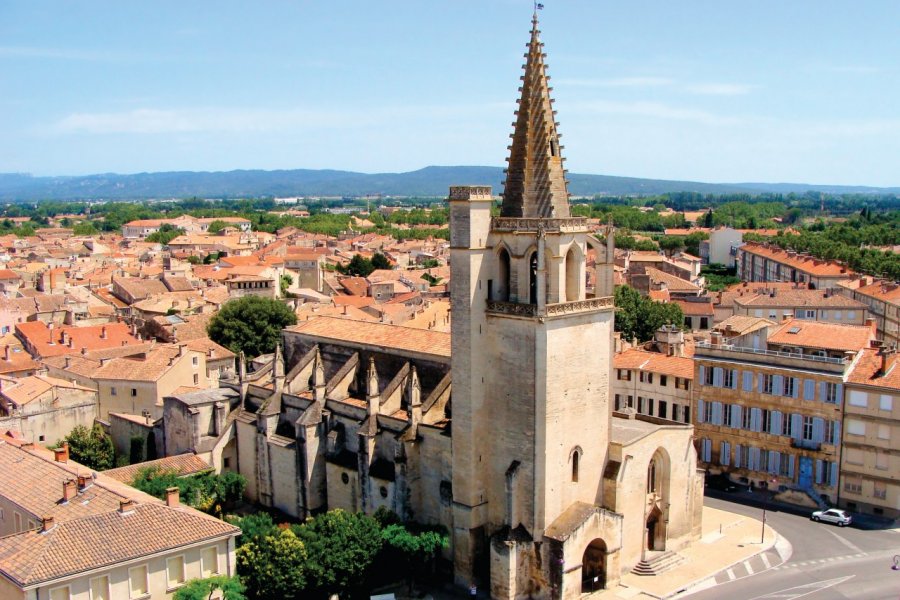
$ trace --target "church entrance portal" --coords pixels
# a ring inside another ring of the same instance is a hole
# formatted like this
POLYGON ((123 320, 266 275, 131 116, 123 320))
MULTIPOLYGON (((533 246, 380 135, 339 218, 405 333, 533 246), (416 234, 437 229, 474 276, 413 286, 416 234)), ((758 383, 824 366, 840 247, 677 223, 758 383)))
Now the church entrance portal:
POLYGON ((596 539, 589 544, 584 553, 582 561, 582 593, 591 593, 605 588, 606 580, 606 570, 607 548, 605 542, 601 539, 596 539))
POLYGON ((654 507, 648 516, 646 524, 647 540, 647 550, 651 551, 664 550, 664 543, 662 540, 664 533, 662 529, 663 525, 661 518, 662 514, 658 507, 654 507))

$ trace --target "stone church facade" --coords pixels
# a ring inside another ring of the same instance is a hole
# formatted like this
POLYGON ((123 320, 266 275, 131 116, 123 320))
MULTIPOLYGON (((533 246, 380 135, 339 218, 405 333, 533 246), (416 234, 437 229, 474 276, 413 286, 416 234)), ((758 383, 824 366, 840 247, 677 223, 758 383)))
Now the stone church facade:
POLYGON ((222 384, 234 391, 237 404, 212 449, 213 456, 247 476, 250 498, 299 518, 334 508, 373 512, 384 505, 406 519, 448 527, 455 582, 489 588, 493 598, 569 598, 615 584, 622 574, 662 556, 672 556, 700 537, 703 490, 690 425, 614 410, 610 403, 613 343, 612 230, 604 243, 591 236, 585 219, 570 216, 566 181, 536 16, 529 45, 500 216, 491 216, 492 189, 479 185, 450 189, 452 334, 322 317, 285 329, 282 348, 265 368, 222 384), (592 249, 596 257, 595 289, 586 290, 588 253, 592 249))

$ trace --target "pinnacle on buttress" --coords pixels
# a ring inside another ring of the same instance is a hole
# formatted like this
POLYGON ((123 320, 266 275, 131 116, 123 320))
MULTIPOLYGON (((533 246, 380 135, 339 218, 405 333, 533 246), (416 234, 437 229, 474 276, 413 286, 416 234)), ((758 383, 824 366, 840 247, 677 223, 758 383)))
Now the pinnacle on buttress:
POLYGON ((501 215, 507 217, 544 218, 564 218, 569 216, 568 192, 559 140, 561 136, 557 131, 549 85, 537 16, 535 12, 522 81, 521 93, 513 131, 501 210, 501 215))

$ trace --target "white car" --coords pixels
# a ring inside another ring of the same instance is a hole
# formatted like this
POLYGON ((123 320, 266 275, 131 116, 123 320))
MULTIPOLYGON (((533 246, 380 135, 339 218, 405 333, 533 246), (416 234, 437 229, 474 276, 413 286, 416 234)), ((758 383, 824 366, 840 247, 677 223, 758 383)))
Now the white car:
POLYGON ((814 511, 810 517, 812 521, 820 522, 819 521, 837 524, 838 526, 843 527, 850 524, 852 520, 851 516, 846 511, 839 509, 830 509, 822 511, 814 511))

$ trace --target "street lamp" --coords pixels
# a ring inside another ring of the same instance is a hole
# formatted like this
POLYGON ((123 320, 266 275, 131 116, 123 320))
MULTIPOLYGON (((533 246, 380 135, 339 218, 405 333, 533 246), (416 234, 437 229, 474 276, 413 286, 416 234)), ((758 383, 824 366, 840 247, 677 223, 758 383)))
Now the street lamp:
POLYGON ((762 522, 761 537, 761 544, 764 544, 765 539, 766 513, 767 509, 769 494, 769 490, 768 488, 769 484, 777 484, 777 478, 773 478, 767 481, 767 488, 764 493, 763 512, 762 522))

